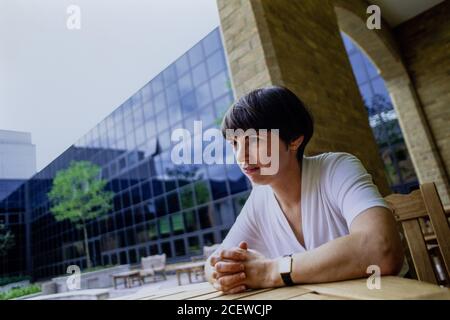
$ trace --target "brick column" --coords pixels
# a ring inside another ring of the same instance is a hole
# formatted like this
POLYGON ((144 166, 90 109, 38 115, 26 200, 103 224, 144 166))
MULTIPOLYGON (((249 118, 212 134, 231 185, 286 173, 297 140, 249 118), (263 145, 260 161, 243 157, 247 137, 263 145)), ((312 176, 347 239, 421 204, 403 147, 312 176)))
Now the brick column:
POLYGON ((315 119, 316 131, 306 151, 309 155, 330 151, 342 151, 352 153, 360 159, 371 174, 381 193, 385 195, 390 193, 381 158, 368 121, 368 116, 359 93, 345 49, 343 45, 332 0, 304 0, 300 1, 280 0, 218 0, 218 5, 222 31, 230 67, 234 91, 237 97, 257 87, 273 84, 285 85, 294 91, 309 107, 315 119))

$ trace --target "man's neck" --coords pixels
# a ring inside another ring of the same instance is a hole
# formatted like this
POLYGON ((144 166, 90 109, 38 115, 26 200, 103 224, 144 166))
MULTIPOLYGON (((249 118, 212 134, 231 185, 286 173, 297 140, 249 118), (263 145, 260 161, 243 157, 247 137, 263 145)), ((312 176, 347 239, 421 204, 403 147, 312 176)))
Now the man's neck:
POLYGON ((280 205, 284 209, 288 209, 295 208, 299 205, 301 198, 301 180, 302 170, 300 162, 296 159, 293 159, 289 165, 284 171, 270 186, 271 186, 280 205))

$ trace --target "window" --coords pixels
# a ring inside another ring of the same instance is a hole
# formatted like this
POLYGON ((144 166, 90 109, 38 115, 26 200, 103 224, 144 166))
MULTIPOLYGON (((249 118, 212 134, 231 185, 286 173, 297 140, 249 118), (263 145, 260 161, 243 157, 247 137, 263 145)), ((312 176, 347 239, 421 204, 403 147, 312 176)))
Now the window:
POLYGON ((205 63, 201 63, 192 70, 193 83, 195 87, 202 83, 206 81, 208 77, 205 63))
POLYGON ((198 205, 203 204, 210 201, 211 200, 208 187, 206 181, 198 181, 194 186, 195 193, 197 202, 198 205))
POLYGON ((216 99, 226 93, 230 90, 229 88, 230 86, 228 78, 226 71, 224 71, 214 76, 211 80, 211 86, 212 90, 213 98, 216 99))
POLYGON ((189 68, 189 63, 187 54, 185 54, 179 58, 175 63, 176 70, 178 75, 179 76, 183 75, 189 68))
POLYGON ((163 91, 156 96, 154 100, 154 104, 155 114, 156 114, 166 109, 166 106, 165 95, 163 91))
POLYGON ((210 228, 213 226, 212 212, 209 210, 209 206, 204 206, 200 208, 199 207, 198 211, 200 226, 201 229, 205 229, 210 228))
POLYGON ((182 213, 177 213, 171 216, 172 224, 172 228, 173 232, 175 235, 179 234, 183 234, 185 231, 183 217, 182 213))
POLYGON ((184 215, 185 227, 187 232, 192 232, 198 230, 196 213, 195 210, 190 210, 185 212, 184 211, 184 215))
POLYGON ((214 234, 212 233, 207 233, 203 235, 203 240, 204 246, 213 246, 211 245, 215 244, 214 234))
POLYGON ((196 107, 196 100, 195 95, 193 90, 192 92, 184 96, 181 101, 182 111, 183 109, 183 114, 187 114, 191 112, 195 111, 196 107))
POLYGON ((196 88, 196 90, 195 90, 197 102, 199 107, 201 107, 211 102, 212 100, 212 98, 210 90, 209 82, 207 82, 202 85, 196 88))
POLYGON ((184 239, 179 239, 174 241, 175 253, 176 256, 184 256, 186 253, 184 239))
POLYGON ((166 110, 165 110, 161 112, 156 116, 156 120, 158 131, 158 132, 162 132, 163 131, 169 127, 169 124, 166 110))
POLYGON ((221 41, 218 29, 216 29, 213 31, 202 41, 204 49, 206 55, 210 54, 221 47, 221 41))
POLYGON ((183 209, 187 209, 193 207, 194 205, 193 191, 191 185, 188 185, 180 190, 180 198, 181 208, 183 209))
POLYGON ((177 76, 176 75, 175 66, 172 64, 171 64, 163 71, 164 83, 165 87, 167 87, 171 84, 176 81, 177 76))
POLYGON ((167 211, 165 202, 165 198, 163 196, 161 197, 155 198, 155 207, 157 216, 159 217, 163 216, 167 214, 167 211))
POLYGON ((172 256, 172 251, 170 242, 165 242, 161 244, 162 252, 166 254, 167 258, 173 257, 172 256))
POLYGON ((169 217, 166 216, 159 219, 158 224, 159 222, 159 231, 161 238, 166 238, 170 236, 170 224, 169 217))
POLYGON ((172 213, 179 211, 180 209, 178 198, 178 194, 175 190, 175 192, 172 192, 167 195, 167 200, 168 212, 169 214, 172 213))
POLYGON ((200 248, 199 238, 197 236, 193 236, 188 238, 188 249, 189 253, 194 254, 196 254, 200 252, 201 251, 200 248))
POLYGON ((188 55, 191 66, 194 66, 203 60, 204 57, 203 50, 201 43, 198 43, 192 48, 188 51, 188 55))
POLYGON ((147 225, 148 227, 148 239, 150 240, 154 240, 158 239, 158 233, 157 226, 155 222, 151 222, 147 225))
POLYGON ((190 73, 187 73, 187 74, 183 76, 178 80, 178 84, 180 95, 181 96, 183 96, 189 92, 193 89, 191 77, 190 73))
POLYGON ((223 51, 219 50, 207 59, 207 63, 208 69, 210 76, 212 76, 223 70, 226 67, 225 62, 223 55, 223 51))

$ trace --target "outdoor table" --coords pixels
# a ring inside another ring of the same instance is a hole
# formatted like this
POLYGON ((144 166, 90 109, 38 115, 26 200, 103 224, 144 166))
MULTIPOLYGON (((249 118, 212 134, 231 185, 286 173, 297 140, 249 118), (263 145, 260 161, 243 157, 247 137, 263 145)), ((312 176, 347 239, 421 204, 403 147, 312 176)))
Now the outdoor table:
POLYGON ((113 278, 114 287, 116 290, 117 286, 117 280, 122 279, 125 287, 126 288, 130 287, 130 280, 131 282, 135 279, 138 279, 140 284, 141 282, 141 277, 140 272, 139 270, 135 270, 133 271, 128 271, 111 275, 113 278))
POLYGON ((194 262, 182 263, 174 265, 170 265, 166 267, 166 271, 175 271, 177 276, 178 284, 179 285, 181 285, 181 274, 183 273, 187 273, 188 275, 189 283, 192 283, 191 273, 197 270, 203 270, 205 263, 205 261, 197 261, 199 262, 194 262))
POLYGON ((433 299, 439 299, 450 300, 450 290, 436 285, 416 280, 392 276, 386 276, 381 278, 381 285, 379 289, 369 289, 366 278, 353 280, 328 283, 298 285, 286 287, 251 290, 237 294, 226 295, 218 291, 207 282, 187 285, 150 292, 139 295, 130 296, 129 299, 144 300, 260 300, 328 300, 332 299, 343 300, 364 300, 393 299, 397 300, 414 299, 424 300, 433 299))

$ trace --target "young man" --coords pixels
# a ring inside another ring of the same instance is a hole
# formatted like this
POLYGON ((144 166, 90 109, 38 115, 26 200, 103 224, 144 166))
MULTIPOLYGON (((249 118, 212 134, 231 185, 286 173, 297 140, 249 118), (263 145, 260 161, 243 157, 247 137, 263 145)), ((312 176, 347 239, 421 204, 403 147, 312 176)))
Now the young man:
POLYGON ((222 123, 222 130, 226 139, 232 144, 238 164, 253 184, 253 189, 242 210, 220 247, 208 258, 205 268, 208 281, 224 293, 238 293, 250 288, 275 287, 294 284, 327 282, 368 276, 367 267, 378 266, 382 275, 397 274, 402 266, 404 255, 393 214, 373 183, 371 177, 357 158, 349 153, 326 153, 310 157, 304 156, 304 150, 313 133, 313 120, 304 105, 296 95, 285 87, 272 86, 254 90, 241 98, 228 110, 222 123), (228 135, 230 129, 245 131, 253 128, 258 133, 262 129, 267 129, 267 135, 258 134, 252 137, 247 134, 228 135), (261 162, 261 154, 267 154, 272 161, 261 162), (263 174, 270 167, 278 168, 274 174, 263 174), (278 142, 278 147, 273 151, 273 141, 278 142), (251 139, 257 140, 257 144, 250 144, 251 139))

